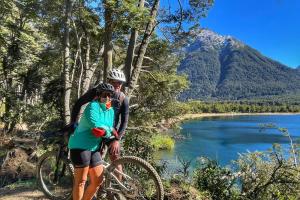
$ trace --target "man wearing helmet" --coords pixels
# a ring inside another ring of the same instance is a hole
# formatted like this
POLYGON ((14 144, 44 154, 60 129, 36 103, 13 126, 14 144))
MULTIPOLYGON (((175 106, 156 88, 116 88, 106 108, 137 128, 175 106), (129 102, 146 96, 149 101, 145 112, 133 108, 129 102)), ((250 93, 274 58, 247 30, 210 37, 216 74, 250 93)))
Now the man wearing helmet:
MULTIPOLYGON (((128 99, 122 91, 121 93, 122 85, 126 81, 124 73, 120 70, 116 69, 112 69, 108 74, 107 78, 109 83, 114 87, 115 91, 112 97, 112 105, 114 109, 115 113, 114 127, 115 129, 114 134, 116 138, 108 143, 109 149, 109 154, 112 161, 118 158, 120 154, 120 146, 119 141, 124 135, 126 127, 127 128, 129 113, 129 104, 128 99)), ((75 104, 72 110, 71 115, 71 124, 76 124, 80 115, 80 110, 83 105, 91 101, 96 98, 99 94, 98 89, 100 84, 89 90, 78 99, 75 104)))

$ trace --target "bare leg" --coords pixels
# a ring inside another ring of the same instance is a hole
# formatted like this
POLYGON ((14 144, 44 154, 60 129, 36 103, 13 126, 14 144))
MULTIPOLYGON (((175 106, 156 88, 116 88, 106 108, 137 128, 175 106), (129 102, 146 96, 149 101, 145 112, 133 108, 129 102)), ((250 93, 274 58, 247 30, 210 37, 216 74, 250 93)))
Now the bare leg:
MULTIPOLYGON (((110 160, 112 161, 112 162, 120 157, 120 145, 119 141, 116 140, 114 141, 110 144, 109 153, 110 160)), ((117 165, 116 168, 118 171, 123 172, 122 167, 122 165, 117 165)), ((122 175, 120 174, 116 174, 117 178, 120 180, 122 179, 122 175)))
POLYGON ((75 166, 74 177, 74 182, 72 196, 73 194, 73 200, 81 200, 83 196, 84 192, 85 183, 87 179, 87 175, 89 171, 89 166, 82 168, 76 168, 75 166))
POLYGON ((103 177, 103 167, 104 166, 100 165, 89 169, 89 171, 90 183, 85 192, 82 200, 91 200, 94 195, 98 189, 101 183, 102 183, 103 177))

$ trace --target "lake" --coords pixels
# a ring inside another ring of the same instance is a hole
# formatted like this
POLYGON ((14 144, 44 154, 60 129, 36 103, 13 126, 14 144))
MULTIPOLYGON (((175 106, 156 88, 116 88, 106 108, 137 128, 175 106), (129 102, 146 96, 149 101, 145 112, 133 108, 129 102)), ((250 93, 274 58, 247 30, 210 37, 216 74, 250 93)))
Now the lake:
POLYGON ((181 133, 187 138, 185 139, 176 141, 175 148, 171 151, 161 151, 158 156, 163 159, 168 161, 168 168, 176 168, 179 164, 178 157, 184 158, 186 160, 192 160, 192 166, 195 166, 197 158, 204 156, 217 160, 220 165, 224 166, 230 164, 232 160, 238 159, 238 153, 244 153, 248 151, 265 151, 271 148, 273 143, 279 143, 288 148, 289 141, 288 138, 284 136, 276 129, 269 129, 262 131, 259 125, 262 124, 274 123, 279 127, 288 128, 289 132, 294 140, 300 138, 300 115, 247 115, 243 116, 209 117, 188 121, 181 125, 182 128, 181 133))

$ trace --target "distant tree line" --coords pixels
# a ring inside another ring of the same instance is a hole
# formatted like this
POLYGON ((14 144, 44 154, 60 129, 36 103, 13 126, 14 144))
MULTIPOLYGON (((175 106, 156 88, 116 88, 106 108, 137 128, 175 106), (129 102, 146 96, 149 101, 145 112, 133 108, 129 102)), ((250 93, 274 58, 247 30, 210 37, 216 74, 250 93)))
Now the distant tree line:
POLYGON ((179 102, 175 102, 165 107, 165 111, 162 117, 169 118, 185 114, 214 113, 233 113, 231 112, 238 113, 300 113, 300 103, 294 103, 271 102, 249 101, 250 100, 244 101, 217 101, 211 102, 199 101, 193 100, 195 101, 179 102))
POLYGON ((284 103, 280 103, 260 102, 243 101, 235 102, 226 102, 222 101, 218 102, 205 102, 189 101, 191 102, 187 102, 187 105, 191 107, 191 112, 194 113, 202 113, 200 112, 206 113, 204 112, 211 113, 223 113, 230 112, 251 113, 259 113, 272 112, 270 113, 277 112, 300 112, 300 104, 297 104, 293 105, 284 103))

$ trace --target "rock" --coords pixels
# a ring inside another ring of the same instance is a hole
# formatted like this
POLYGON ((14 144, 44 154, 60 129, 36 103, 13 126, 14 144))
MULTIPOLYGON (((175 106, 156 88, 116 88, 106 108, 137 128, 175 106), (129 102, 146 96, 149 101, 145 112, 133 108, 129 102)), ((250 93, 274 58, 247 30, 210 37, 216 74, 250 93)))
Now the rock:
POLYGON ((32 178, 35 176, 35 164, 29 162, 29 156, 26 152, 26 151, 20 148, 16 148, 8 152, 1 166, 0 171, 0 179, 5 180, 4 183, 0 183, 5 185, 11 183, 12 183, 18 180, 23 180, 27 179, 32 178))

